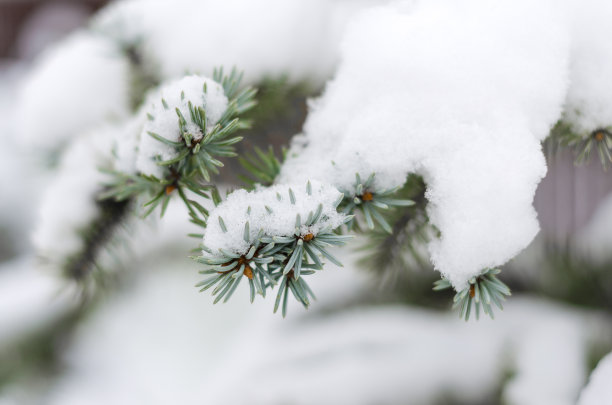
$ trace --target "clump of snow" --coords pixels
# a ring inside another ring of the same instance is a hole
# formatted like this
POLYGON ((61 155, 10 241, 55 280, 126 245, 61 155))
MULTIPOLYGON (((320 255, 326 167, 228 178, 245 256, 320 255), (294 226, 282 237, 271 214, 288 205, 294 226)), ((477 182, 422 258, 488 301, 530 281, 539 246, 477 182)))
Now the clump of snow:
POLYGON ((609 39, 612 35, 612 28, 609 23, 612 18, 612 3, 598 0, 571 1, 571 12, 573 17, 571 22, 572 40, 572 57, 570 69, 570 85, 567 96, 565 111, 565 117, 573 126, 576 131, 586 133, 612 125, 612 82, 609 78, 612 67, 612 49, 609 45, 609 39))
POLYGON ((430 241, 429 249, 434 266, 459 289, 465 287, 468 280, 485 269, 503 264, 530 243, 539 228, 532 202, 537 184, 547 171, 540 144, 560 115, 567 86, 569 47, 566 16, 553 2, 505 1, 491 2, 480 0, 458 3, 447 0, 420 3, 411 8, 388 6, 365 11, 348 26, 342 46, 342 61, 335 78, 328 84, 323 96, 312 103, 302 138, 294 143, 281 173, 280 182, 295 182, 309 178, 328 182, 341 189, 352 189, 356 171, 365 176, 376 172, 376 189, 401 186, 410 172, 422 174, 427 182, 430 220, 441 232, 441 238, 430 241))
POLYGON ((171 2, 162 0, 124 0, 112 2, 98 12, 91 20, 91 29, 104 35, 124 46, 131 46, 145 41, 148 33, 163 16, 159 11, 172 12, 171 2))
POLYGON ((574 405, 576 396, 583 384, 586 373, 585 365, 586 351, 585 332, 567 317, 552 314, 547 318, 543 319, 524 329, 520 338, 517 343, 514 365, 515 374, 505 387, 503 395, 506 403, 514 405, 574 405), (564 359, 562 368, 556 359, 564 359))
POLYGON ((35 65, 33 70, 23 83, 18 103, 17 119, 22 140, 26 145, 49 150, 57 150, 80 132, 89 130, 106 120, 124 117, 129 113, 129 65, 114 44, 103 37, 82 31, 72 35, 66 40, 44 53, 35 65))
POLYGON ((128 174, 135 174, 137 170, 136 166, 138 146, 141 134, 145 121, 145 117, 142 113, 138 113, 133 117, 120 125, 118 125, 115 134, 113 148, 113 158, 114 156, 113 168, 117 171, 128 174))
MULTIPOLYGON (((35 209, 40 198, 41 191, 48 180, 49 173, 46 168, 42 168, 35 156, 20 144, 16 138, 19 123, 15 119, 17 87, 25 72, 23 64, 19 63, 0 65, 0 141, 2 145, 0 149, 0 178, 0 190, 4 190, 0 199, 0 226, 2 234, 0 244, 5 244, 0 250, 6 253, 28 252, 32 250, 29 238, 34 219, 32 213, 35 209)), ((5 258, 0 252, 0 261, 5 258)))
POLYGON ((205 110, 207 122, 206 130, 211 129, 222 116, 227 108, 228 100, 221 85, 213 80, 195 75, 191 75, 164 85, 158 90, 154 91, 148 96, 143 108, 147 117, 141 133, 137 161, 137 169, 143 174, 161 177, 163 173, 163 167, 159 166, 157 162, 175 158, 178 154, 177 149, 152 137, 149 131, 173 142, 183 142, 179 126, 179 118, 176 111, 178 109, 187 122, 187 131, 197 140, 201 139, 204 135, 199 127, 191 120, 188 106, 189 102, 195 107, 200 106, 205 110))
POLYGON ((249 192, 245 190, 238 190, 230 194, 225 201, 215 208, 210 214, 203 241, 204 245, 213 252, 223 249, 240 254, 246 253, 261 231, 261 236, 292 236, 296 231, 296 215, 300 216, 300 235, 311 233, 315 236, 323 230, 329 231, 341 225, 346 217, 342 214, 337 212, 336 207, 343 195, 334 188, 328 185, 312 181, 310 195, 307 191, 306 183, 291 185, 278 185, 249 192), (318 207, 322 205, 321 218, 310 226, 306 226, 306 222, 310 213, 316 214, 318 207), (244 236, 245 224, 249 222, 249 242, 245 241, 244 236), (226 229, 223 229, 219 218, 221 218, 226 229), (293 203, 290 194, 290 189, 294 197, 293 203))
POLYGON ((45 272, 41 272, 36 268, 33 256, 23 256, 18 259, 2 263, 0 267, 0 348, 4 353, 11 345, 22 341, 24 337, 53 323, 75 307, 75 303, 63 281, 45 272), (69 294, 57 294, 62 289, 69 294))
POLYGON ((589 382, 582 392, 577 405, 600 405, 612 403, 612 354, 609 354, 601 360, 589 378, 589 382))
POLYGON ((56 176, 48 185, 40 206, 37 225, 33 235, 33 241, 38 254, 48 260, 53 264, 60 264, 68 257, 80 251, 83 246, 83 239, 81 233, 98 215, 99 209, 96 203, 97 199, 97 193, 101 190, 105 175, 99 171, 99 167, 109 166, 111 159, 110 155, 112 140, 116 130, 115 126, 106 126, 88 133, 76 139, 68 148, 62 158, 56 176))
POLYGON ((177 75, 187 70, 209 72, 216 66, 237 66, 244 70, 248 83, 266 76, 287 74, 290 80, 311 79, 317 81, 330 76, 336 63, 337 48, 346 19, 350 8, 341 2, 337 5, 328 0, 304 0, 300 1, 268 0, 254 2, 247 0, 229 0, 221 2, 197 2, 181 1, 182 7, 175 6, 178 10, 192 9, 189 13, 174 13, 164 21, 164 28, 151 32, 150 52, 156 54, 166 76, 177 75), (227 33, 233 30, 238 34, 227 38, 227 33), (191 38, 198 42, 192 44, 184 43, 191 38))
POLYGON ((236 67, 244 71, 246 83, 253 83, 271 76, 286 75, 291 82, 305 80, 316 85, 321 84, 331 76, 338 60, 339 44, 346 24, 357 11, 372 5, 372 0, 295 0, 290 2, 282 0, 227 0, 220 2, 192 0, 133 0, 114 3, 102 10, 94 21, 92 28, 109 36, 119 43, 126 44, 138 43, 144 56, 160 67, 162 77, 171 78, 189 72, 211 73, 216 66, 236 67))

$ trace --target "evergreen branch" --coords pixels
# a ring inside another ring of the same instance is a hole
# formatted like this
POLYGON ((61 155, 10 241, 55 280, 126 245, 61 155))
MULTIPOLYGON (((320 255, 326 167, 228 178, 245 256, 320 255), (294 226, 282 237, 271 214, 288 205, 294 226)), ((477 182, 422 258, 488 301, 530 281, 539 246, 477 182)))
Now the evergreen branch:
POLYGON ((113 170, 99 169, 104 173, 108 174, 110 179, 105 185, 105 190, 97 197, 101 200, 110 199, 117 201, 122 201, 134 198, 143 195, 157 195, 163 188, 172 184, 172 181, 168 180, 159 179, 153 176, 149 176, 132 174, 127 174, 113 170))
POLYGON ((365 239, 359 248, 363 254, 357 264, 373 274, 373 279, 386 291, 385 295, 387 299, 397 300, 414 304, 443 307, 439 294, 429 294, 427 287, 433 280, 433 272, 419 270, 432 270, 425 246, 432 237, 436 237, 439 233, 429 221, 426 210, 427 202, 425 196, 426 186, 421 176, 411 174, 407 179, 403 187, 395 193, 394 198, 404 199, 415 201, 415 205, 381 211, 392 228, 391 234, 383 229, 377 228, 364 234, 365 239))
MULTIPOLYGON (((239 253, 222 249, 215 253, 206 246, 202 247, 203 254, 192 258, 206 267, 200 273, 210 276, 196 285, 202 292, 213 288, 214 303, 229 300, 243 277, 248 279, 251 303, 257 293, 265 298, 267 289, 279 285, 274 308, 275 313, 282 303, 282 316, 286 316, 289 290, 297 301, 307 308, 315 297, 304 278, 323 268, 323 257, 338 265, 343 265, 328 250, 329 246, 343 246, 351 236, 338 235, 327 226, 315 234, 309 231, 303 232, 302 226, 315 227, 325 219, 321 216, 322 204, 316 210, 310 212, 305 222, 297 213, 295 221, 295 232, 291 235, 267 235, 260 231, 252 238, 249 221, 244 225, 243 239, 249 245, 246 250, 239 253)), ((223 217, 218 217, 221 230, 227 234, 227 227, 223 217)), ((288 193, 290 201, 296 202, 295 194, 289 188, 288 193)), ((311 190, 310 183, 307 184, 307 193, 311 190)))
MULTIPOLYGON (((502 271, 498 269, 487 269, 480 275, 469 280, 469 286, 455 294, 453 308, 458 309, 461 317, 468 321, 473 307, 475 313, 476 319, 479 319, 481 306, 484 314, 488 314, 493 319, 493 303, 501 310, 503 310, 502 302, 504 301, 506 296, 510 296, 511 292, 508 286, 499 280, 496 276, 502 271)), ((447 289, 452 287, 449 281, 444 278, 435 282, 433 289, 436 291, 447 289)))
POLYGON ((550 139, 558 145, 562 147, 568 147, 574 150, 576 156, 575 160, 576 164, 582 164, 587 163, 590 159, 591 154, 596 153, 605 171, 612 162, 612 127, 600 128, 588 133, 579 133, 575 132, 571 125, 560 120, 551 131, 550 139))
MULTIPOLYGON (((205 198, 211 198, 210 191, 214 186, 202 184, 211 180, 211 174, 216 175, 223 164, 219 158, 236 156, 234 145, 241 141, 243 137, 234 135, 237 131, 249 128, 250 122, 239 117, 255 105, 254 97, 257 91, 251 87, 239 88, 242 74, 233 69, 228 76, 224 76, 222 69, 215 70, 214 80, 220 83, 228 99, 228 105, 219 121, 210 127, 204 104, 199 106, 188 101, 188 115, 176 107, 177 123, 180 135, 178 142, 163 134, 148 131, 148 136, 174 150, 173 156, 165 160, 158 160, 157 165, 163 167, 163 176, 158 177, 141 174, 126 174, 113 171, 108 171, 112 178, 102 198, 111 198, 117 201, 134 198, 145 195, 149 198, 144 216, 148 215, 159 207, 163 215, 175 190, 187 208, 193 222, 205 227, 207 213, 201 205, 194 205, 193 201, 186 196, 185 189, 205 198)), ((163 97, 160 101, 167 111, 171 108, 163 97)), ((206 94, 207 88, 205 83, 201 91, 206 94)), ((155 118, 149 114, 150 120, 155 118)))
MULTIPOLYGON (((373 191, 375 177, 375 173, 371 174, 366 181, 362 181, 359 173, 356 173, 356 181, 354 187, 354 192, 344 191, 344 199, 342 205, 342 209, 345 214, 351 214, 358 210, 361 212, 368 228, 372 231, 375 227, 374 222, 378 223, 387 233, 392 233, 391 227, 381 212, 392 207, 408 207, 414 205, 414 201, 405 199, 393 199, 388 197, 398 191, 400 187, 379 191, 373 191)), ((346 224, 349 231, 355 228, 360 231, 361 227, 356 220, 352 220, 346 224)))
POLYGON ((270 186, 274 184, 276 178, 280 172, 281 166, 286 156, 287 149, 282 147, 281 154, 281 158, 277 159, 272 146, 270 146, 266 152, 257 147, 254 148, 255 154, 251 153, 246 153, 245 155, 238 158, 240 165, 248 171, 249 177, 245 176, 238 176, 247 185, 247 189, 253 190, 256 184, 260 184, 264 186, 270 186))
POLYGON ((84 247, 77 253, 67 258, 62 268, 65 276, 80 283, 85 282, 89 274, 95 269, 100 269, 100 265, 98 259, 103 249, 107 248, 111 239, 116 236, 118 228, 122 226, 130 211, 131 204, 131 200, 114 201, 114 200, 105 199, 96 201, 99 211, 99 216, 85 229, 81 230, 84 247))

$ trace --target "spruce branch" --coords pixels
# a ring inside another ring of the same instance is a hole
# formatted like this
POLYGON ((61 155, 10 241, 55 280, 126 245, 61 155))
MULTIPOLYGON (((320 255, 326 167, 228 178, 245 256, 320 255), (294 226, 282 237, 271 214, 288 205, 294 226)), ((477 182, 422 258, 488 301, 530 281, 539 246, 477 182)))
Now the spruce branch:
MULTIPOLYGON (((250 121, 244 119, 240 116, 255 106, 255 89, 248 86, 241 89, 240 84, 242 74, 234 69, 225 77, 221 68, 214 73, 214 80, 221 84, 228 100, 228 104, 220 119, 213 125, 208 120, 205 104, 197 105, 188 100, 188 114, 184 114, 179 108, 175 107, 180 138, 173 140, 164 135, 149 131, 146 135, 174 150, 174 157, 166 160, 158 159, 157 165, 163 168, 163 176, 146 175, 142 173, 128 174, 114 171, 108 172, 112 178, 103 197, 120 201, 146 195, 150 199, 144 204, 146 216, 161 206, 162 217, 172 196, 177 193, 189 211, 192 222, 204 227, 209 212, 188 196, 192 194, 209 200, 217 188, 209 183, 212 175, 219 174, 219 168, 224 166, 220 158, 237 156, 233 146, 242 140, 242 136, 235 136, 236 132, 250 128, 250 121)), ((165 110, 171 110, 163 96, 160 101, 165 110)), ((201 90, 204 96, 208 90, 205 82, 201 90)), ((147 119, 156 120, 154 115, 147 112, 147 119)), ((184 91, 180 98, 184 99, 184 91)))
POLYGON ((96 203, 99 209, 98 218, 85 229, 81 231, 84 245, 80 252, 66 259, 63 269, 66 276, 78 282, 84 282, 88 274, 94 269, 99 267, 97 260, 101 250, 104 248, 116 233, 118 227, 122 226, 123 222, 130 212, 130 201, 121 201, 101 200, 96 203))
MULTIPOLYGON (((320 94, 320 89, 314 85, 304 82, 296 82, 285 75, 264 76, 257 84, 257 105, 243 116, 252 122, 252 126, 249 130, 249 137, 236 145, 237 153, 241 156, 251 155, 257 158, 253 148, 258 147, 266 154, 270 145, 273 145, 278 160, 284 160, 282 151, 288 144, 292 135, 301 131, 307 112, 306 99, 320 94)), ((238 160, 234 161, 228 159, 222 160, 227 169, 221 173, 225 181, 243 184, 248 188, 252 188, 243 176, 248 176, 250 180, 254 180, 265 186, 270 184, 268 180, 261 180, 255 179, 250 175, 249 170, 245 170, 238 160)))
POLYGON ((572 148, 576 156, 575 160, 576 164, 583 164, 588 162, 592 154, 596 152, 603 167, 606 171, 612 162, 612 127, 599 128, 591 132, 583 133, 578 133, 573 129, 571 125, 560 120, 551 131, 550 138, 560 146, 572 148))
POLYGON ((280 172, 282 163, 286 159, 287 148, 281 148, 281 159, 277 158, 271 145, 266 152, 256 146, 254 149, 255 154, 246 152, 243 156, 238 157, 240 165, 248 172, 248 176, 238 176, 246 184, 246 188, 252 190, 257 183, 263 186, 270 186, 274 184, 275 180, 280 172))
POLYGON ((376 278, 380 280, 398 279, 390 275, 398 276, 403 273, 410 273, 411 278, 417 277, 416 269, 429 267, 429 261, 423 250, 424 245, 436 234, 436 229, 429 221, 426 210, 427 202, 425 196, 426 186, 421 176, 411 174, 404 185, 394 196, 399 199, 414 201, 415 204, 382 211, 381 213, 392 228, 391 234, 383 229, 377 228, 365 234, 366 239, 360 249, 364 254, 359 263, 360 265, 377 273, 376 278))
MULTIPOLYGON (((196 285, 202 291, 215 287, 212 291, 215 303, 229 300, 243 278, 248 278, 251 303, 257 293, 265 298, 267 289, 279 286, 273 312, 282 307, 282 317, 286 316, 289 291, 306 309, 310 304, 310 299, 316 297, 303 277, 323 269, 323 261, 326 259, 341 267, 341 262, 328 251, 328 247, 344 245, 350 236, 336 234, 330 225, 325 225, 326 218, 323 214, 323 205, 319 204, 315 210, 309 212, 305 220, 296 213, 294 232, 288 235, 278 234, 267 234, 261 229, 252 237, 250 221, 244 224, 243 239, 248 245, 246 251, 238 252, 220 248, 216 252, 206 246, 202 246, 202 255, 192 258, 206 267, 200 273, 210 276, 196 285), (314 233, 311 229, 320 229, 314 233)), ((228 233, 228 222, 233 219, 218 216, 218 225, 223 233, 228 233)), ((287 196, 291 207, 296 205, 298 199, 292 189, 288 187, 287 196)), ((306 186, 306 192, 311 195, 312 187, 309 181, 306 186)), ((274 216, 274 211, 267 209, 268 216, 274 216)), ((247 215, 251 213, 251 207, 247 207, 247 215)))
MULTIPOLYGON (((386 232, 392 233, 391 226, 380 212, 393 207, 405 207, 414 205, 414 201, 393 198, 393 196, 401 187, 397 187, 380 191, 374 191, 373 188, 375 177, 375 173, 371 174, 366 181, 362 181, 361 176, 356 172, 356 181, 354 185, 354 192, 345 191, 342 210, 346 214, 352 214, 357 210, 362 214, 367 226, 371 231, 375 227, 374 222, 378 223, 386 232)), ((361 229, 361 228, 355 219, 346 224, 349 231, 354 228, 361 229)))
MULTIPOLYGON (((453 309, 459 309, 460 318, 461 317, 468 321, 472 310, 473 305, 476 319, 479 319, 481 306, 484 313, 489 315, 493 319, 493 303, 500 309, 503 310, 502 302, 504 301, 506 296, 510 296, 511 292, 508 286, 502 282, 496 277, 501 271, 500 269, 487 269, 478 276, 469 280, 469 286, 456 293, 453 300, 453 309)), ((435 282, 433 289, 436 291, 447 289, 452 287, 451 283, 444 278, 435 282)))

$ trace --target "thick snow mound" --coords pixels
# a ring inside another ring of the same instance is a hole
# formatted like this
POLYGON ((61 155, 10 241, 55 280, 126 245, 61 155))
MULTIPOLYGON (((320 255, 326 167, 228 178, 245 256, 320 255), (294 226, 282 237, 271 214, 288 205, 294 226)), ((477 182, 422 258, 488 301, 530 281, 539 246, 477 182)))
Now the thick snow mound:
POLYGON ((78 134, 96 127, 105 121, 125 117, 129 112, 129 65, 115 45, 104 37, 81 31, 73 34, 70 38, 45 52, 35 65, 32 71, 23 84, 18 105, 18 116, 19 128, 24 144, 48 150, 57 150, 78 134))
POLYGON ((329 83, 323 96, 314 102, 302 136, 296 140, 281 174, 281 181, 296 181, 311 178, 329 182, 341 189, 350 189, 357 171, 364 177, 375 171, 378 189, 402 185, 409 172, 422 173, 428 185, 429 216, 441 232, 441 238, 430 243, 429 248, 434 265, 458 288, 463 288, 470 278, 486 268, 501 265, 527 246, 539 230, 532 202, 537 184, 547 171, 540 144, 561 114, 567 85, 569 48, 566 17, 551 2, 501 1, 493 3, 477 0, 457 4, 442 0, 420 4, 409 10, 388 6, 366 11, 349 26, 342 48, 342 61, 335 79, 329 83))

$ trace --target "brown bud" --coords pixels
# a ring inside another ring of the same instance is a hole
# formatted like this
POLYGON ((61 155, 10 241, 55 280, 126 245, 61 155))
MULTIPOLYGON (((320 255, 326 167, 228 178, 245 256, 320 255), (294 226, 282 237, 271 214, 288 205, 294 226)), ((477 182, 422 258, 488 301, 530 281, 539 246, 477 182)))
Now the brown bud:
POLYGON ((367 191, 366 192, 365 191, 361 197, 361 199, 364 201, 372 201, 373 199, 373 194, 371 192, 367 191))
POLYGON ((245 267, 244 274, 248 279, 252 280, 254 276, 251 267, 248 265, 245 267))
POLYGON ((167 186, 166 186, 165 190, 165 194, 168 195, 170 195, 176 188, 176 186, 172 184, 167 186))

